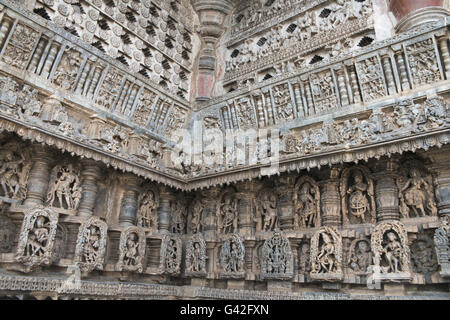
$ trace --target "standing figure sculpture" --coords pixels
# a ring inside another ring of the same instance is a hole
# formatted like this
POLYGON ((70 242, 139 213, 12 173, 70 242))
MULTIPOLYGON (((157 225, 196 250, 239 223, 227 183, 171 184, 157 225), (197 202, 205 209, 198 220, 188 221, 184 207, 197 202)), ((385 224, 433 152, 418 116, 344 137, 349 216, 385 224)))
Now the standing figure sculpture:
POLYGON ((238 203, 236 199, 234 199, 232 193, 225 193, 220 204, 219 204, 217 213, 218 223, 218 232, 221 234, 225 234, 237 232, 238 228, 238 203))
POLYGON ((69 210, 76 209, 81 199, 81 187, 78 170, 75 169, 71 163, 67 165, 57 165, 52 171, 47 197, 47 202, 50 206, 54 206, 54 201, 57 200, 59 207, 63 209, 65 208, 69 210))
POLYGON ((357 172, 354 176, 354 184, 348 188, 347 193, 349 196, 349 201, 350 213, 357 218, 361 219, 361 223, 365 221, 365 215, 370 212, 370 205, 368 200, 365 194, 368 190, 368 185, 363 181, 363 177, 361 173, 357 172))
POLYGON ((183 202, 178 199, 173 202, 172 202, 171 208, 172 216, 171 227, 171 232, 174 233, 181 234, 185 232, 186 227, 187 209, 185 206, 183 202))
POLYGON ((126 241, 126 250, 123 261, 124 261, 124 265, 131 267, 135 266, 137 262, 138 254, 138 245, 139 245, 138 241, 138 237, 136 233, 130 233, 126 241))
POLYGON ((338 231, 334 228, 329 226, 325 226, 320 228, 314 235, 311 240, 311 276, 313 279, 330 280, 337 280, 342 279, 343 275, 342 269, 342 238, 338 231))
MULTIPOLYGON (((24 176, 26 169, 26 162, 24 154, 20 154, 17 157, 14 152, 8 149, 0 151, 0 184, 2 188, 4 197, 9 197, 15 199, 22 198, 26 195, 23 189, 27 188, 23 184, 24 176)), ((9 146, 5 145, 6 146, 2 146, 6 148, 9 146)))
POLYGON ((206 276, 206 243, 204 239, 201 234, 194 234, 189 240, 187 244, 186 251, 186 258, 185 269, 187 275, 196 276, 206 276))
POLYGON ((158 206, 158 202, 154 192, 151 190, 149 190, 140 194, 138 201, 139 206, 138 213, 138 225, 145 228, 150 228, 154 231, 156 231, 158 227, 158 220, 156 210, 158 206))
POLYGON ((354 167, 346 168, 342 174, 340 184, 340 193, 341 195, 343 220, 345 224, 356 223, 375 223, 376 219, 376 210, 375 199, 374 182, 370 174, 370 172, 365 166, 356 166, 354 167))
POLYGON ((382 279, 384 274, 389 279, 399 278, 400 279, 410 279, 411 275, 410 273, 411 267, 410 250, 408 244, 408 239, 407 232, 403 224, 398 221, 389 221, 378 224, 371 236, 371 246, 374 256, 373 260, 375 269, 380 271, 382 279))
POLYGON ((434 199, 432 186, 422 177, 418 168, 410 168, 409 177, 405 183, 399 185, 400 211, 403 217, 409 218, 411 209, 414 213, 416 217, 422 217, 427 215, 427 213, 433 216, 437 216, 437 208, 434 199))
POLYGON ((204 210, 204 206, 201 199, 195 199, 191 207, 191 213, 192 217, 190 223, 190 228, 191 232, 195 234, 201 232, 202 226, 202 215, 204 210))
POLYGON ((257 231, 262 231, 266 232, 269 231, 273 231, 277 227, 279 223, 278 218, 278 210, 277 197, 274 193, 269 190, 266 190, 261 193, 259 200, 258 217, 259 221, 257 221, 257 231))
POLYGON ((244 264, 245 248, 242 240, 240 236, 236 234, 232 234, 228 239, 224 241, 220 253, 221 275, 226 277, 237 278, 244 276, 244 264))
POLYGON ((310 227, 319 227, 321 222, 320 207, 320 190, 318 185, 315 180, 309 177, 305 176, 299 179, 295 186, 294 201, 294 228, 296 229, 310 227))

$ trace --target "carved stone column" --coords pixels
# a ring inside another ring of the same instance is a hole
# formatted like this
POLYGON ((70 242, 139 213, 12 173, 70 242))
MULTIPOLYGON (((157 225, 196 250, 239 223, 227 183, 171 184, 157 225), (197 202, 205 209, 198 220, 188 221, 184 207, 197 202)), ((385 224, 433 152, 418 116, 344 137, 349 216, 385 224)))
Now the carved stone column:
POLYGON ((215 75, 216 59, 215 47, 218 40, 221 36, 224 30, 223 24, 226 17, 231 11, 233 7, 231 0, 194 0, 193 5, 199 16, 201 25, 202 48, 200 54, 198 65, 197 85, 196 100, 207 100, 211 98, 215 75))
POLYGON ((244 236, 251 236, 255 234, 254 212, 256 208, 255 207, 255 191, 256 186, 254 182, 249 181, 236 185, 238 191, 236 195, 239 200, 239 205, 238 209, 239 215, 239 233, 244 236))
POLYGON ((396 28, 396 32, 403 32, 416 26, 425 23, 445 19, 447 13, 445 9, 443 8, 444 2, 443 0, 390 0, 389 4, 389 8, 397 19, 398 21, 396 28))
POLYGON ((428 156, 433 160, 433 164, 427 168, 432 172, 434 180, 434 185, 437 204, 438 212, 439 216, 443 218, 447 216, 450 217, 450 163, 448 147, 445 147, 439 150, 429 152, 428 156))
POLYGON ((175 200, 175 197, 172 192, 170 188, 166 186, 162 186, 160 189, 160 201, 159 206, 157 210, 158 218, 158 230, 162 233, 169 233, 170 225, 171 206, 171 202, 175 200))
POLYGON ((341 169, 339 168, 332 168, 330 171, 330 179, 321 182, 321 186, 322 194, 321 198, 322 220, 322 225, 327 226, 337 226, 341 225, 342 221, 341 208, 341 200, 339 190, 339 177, 341 169))
POLYGON ((126 174, 122 177, 125 190, 122 200, 120 213, 119 217, 119 221, 120 225, 128 226, 129 225, 136 225, 137 207, 137 201, 138 191, 141 180, 138 176, 131 174, 126 174))
POLYGON ((245 278, 247 280, 255 280, 256 277, 253 269, 253 265, 254 259, 258 258, 254 256, 254 248, 256 245, 256 240, 246 240, 244 241, 245 251, 245 271, 246 269, 245 278))
POLYGON ((278 208, 280 224, 280 230, 292 230, 294 226, 294 216, 293 195, 296 176, 286 176, 284 177, 280 177, 277 182, 276 191, 278 195, 278 208))
POLYGON ((203 223, 203 230, 206 235, 214 235, 217 228, 216 221, 216 209, 217 201, 220 191, 219 189, 210 189, 202 191, 202 195, 204 196, 204 200, 203 223))
POLYGON ((85 159, 81 161, 82 167, 81 175, 82 183, 82 196, 81 201, 79 206, 78 215, 86 217, 93 215, 93 210, 95 205, 96 197, 98 189, 97 182, 101 176, 101 171, 99 163, 93 160, 89 159, 85 159))
POLYGON ((377 172, 373 175, 375 182, 375 195, 376 201, 377 221, 379 222, 389 220, 400 220, 399 205, 399 196, 398 198, 399 191, 396 182, 397 174, 395 173, 398 168, 397 159, 381 159, 377 161, 377 172))
POLYGON ((32 166, 29 175, 27 186, 27 197, 24 203, 25 206, 31 206, 40 205, 44 204, 45 198, 48 190, 48 186, 50 177, 50 173, 52 166, 52 162, 54 157, 51 151, 48 147, 38 144, 34 144, 32 147, 32 166))

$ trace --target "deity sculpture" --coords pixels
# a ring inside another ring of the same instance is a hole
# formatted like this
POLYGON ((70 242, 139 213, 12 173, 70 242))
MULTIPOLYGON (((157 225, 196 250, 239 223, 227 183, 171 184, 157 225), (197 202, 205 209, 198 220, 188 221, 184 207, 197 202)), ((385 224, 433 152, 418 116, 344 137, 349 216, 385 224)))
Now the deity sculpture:
POLYGON ((349 168, 343 171, 340 184, 340 191, 342 199, 342 210, 344 223, 374 223, 376 218, 375 200, 374 193, 374 185, 373 180, 370 176, 368 169, 361 166, 349 168), (351 179, 354 182, 349 186, 351 179))
POLYGON ((319 187, 315 180, 309 177, 305 176, 299 179, 295 185, 294 200, 294 228, 319 227, 321 222, 320 193, 319 187))
POLYGON ((428 276, 435 271, 437 271, 438 267, 436 256, 436 253, 434 249, 433 243, 430 237, 423 235, 416 239, 411 246, 411 259, 414 272, 425 274, 423 275, 428 276))
POLYGON ((217 224, 219 233, 224 234, 237 232, 238 228, 238 202, 233 196, 230 192, 225 192, 220 199, 219 205, 217 207, 217 212, 216 214, 218 223, 217 224))
POLYGON ((309 273, 311 270, 310 249, 310 244, 307 242, 303 242, 300 248, 299 268, 301 273, 309 273))
POLYGON ((242 238, 236 234, 232 234, 225 240, 222 246, 220 253, 221 275, 227 277, 234 277, 238 278, 244 276, 244 263, 245 249, 242 238))
POLYGON ((13 147, 7 144, 1 147, 5 149, 0 151, 0 184, 2 188, 3 196, 15 199, 24 199, 26 195, 26 181, 31 164, 27 159, 27 154, 22 151, 16 150, 19 146, 13 147))
POLYGON ((408 242, 407 233, 404 226, 399 221, 391 221, 378 224, 375 230, 372 234, 371 241, 371 245, 374 256, 374 266, 377 267, 382 274, 394 274, 394 276, 405 277, 410 278, 410 250, 408 246, 408 242))
POLYGON ((148 190, 143 192, 139 195, 138 204, 138 225, 145 228, 149 228, 155 232, 158 228, 158 218, 156 210, 159 204, 159 200, 156 193, 152 190, 148 190))
POLYGON ((186 254, 186 273, 190 275, 204 276, 206 273, 206 244, 202 236, 196 233, 189 241, 187 245, 186 254))
POLYGON ((332 227, 327 226, 321 228, 316 232, 311 240, 311 277, 317 279, 337 280, 342 278, 342 239, 337 230, 332 227))
POLYGON ((364 238, 360 238, 353 241, 350 246, 350 253, 349 258, 348 265, 351 270, 357 274, 367 274, 368 268, 372 263, 372 254, 369 241, 364 238))
POLYGON ((195 199, 192 205, 191 206, 191 215, 192 215, 190 223, 190 228, 191 232, 195 234, 201 232, 202 226, 203 226, 202 222, 202 216, 204 209, 204 205, 202 201, 202 199, 195 199))
POLYGON ((279 223, 278 218, 278 210, 277 197, 274 193, 269 190, 266 190, 260 193, 259 202, 258 213, 259 211, 257 222, 257 228, 256 226, 257 231, 273 231, 277 227, 279 223))
POLYGON ((180 273, 181 266, 182 250, 182 243, 181 239, 177 236, 172 236, 166 235, 163 239, 161 249, 161 255, 160 272, 164 274, 176 275, 180 273))
POLYGON ((262 249, 261 262, 261 277, 265 279, 282 279, 291 278, 293 275, 293 257, 290 245, 288 239, 282 236, 279 231, 274 231, 273 236, 265 241, 262 249))
POLYGON ((57 165, 52 171, 47 196, 47 203, 52 206, 53 206, 55 200, 57 200, 60 208, 65 208, 69 210, 76 210, 81 199, 81 184, 79 176, 79 171, 71 164, 66 165, 57 165))
POLYGON ((90 272, 95 269, 103 270, 103 266, 106 249, 107 224, 98 218, 93 216, 88 219, 80 226, 75 253, 75 262, 83 272, 90 272))
POLYGON ((115 268, 119 271, 132 271, 143 272, 143 261, 145 254, 145 234, 143 230, 138 227, 130 226, 122 232, 119 245, 119 260, 115 268))
POLYGON ((30 272, 33 267, 41 265, 50 265, 51 261, 51 256, 55 238, 58 218, 57 214, 48 208, 38 207, 26 213, 23 222, 17 249, 16 257, 16 261, 22 262, 26 267, 26 272, 30 272))
POLYGON ((448 218, 441 219, 441 226, 436 229, 434 235, 433 240, 436 252, 437 261, 440 267, 440 275, 444 277, 450 276, 450 253, 449 246, 450 232, 450 228, 448 218))
POLYGON ((427 179, 422 177, 418 168, 412 167, 409 173, 409 178, 403 183, 398 182, 399 186, 400 210, 402 217, 409 218, 412 210, 416 218, 417 217, 422 217, 428 215, 437 216, 437 209, 434 198, 433 188, 431 184, 427 179))
POLYGON ((184 203, 184 202, 179 199, 177 200, 172 202, 171 207, 171 213, 172 211, 171 220, 171 232, 174 233, 184 233, 186 228, 187 209, 184 203))

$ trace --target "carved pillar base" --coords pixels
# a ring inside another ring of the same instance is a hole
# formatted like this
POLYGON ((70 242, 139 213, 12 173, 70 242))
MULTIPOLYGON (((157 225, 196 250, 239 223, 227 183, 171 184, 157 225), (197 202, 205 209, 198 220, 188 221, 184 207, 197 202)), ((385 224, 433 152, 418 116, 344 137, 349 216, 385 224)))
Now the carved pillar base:
POLYGON ((101 170, 99 165, 95 160, 86 159, 81 161, 82 165, 82 170, 81 174, 82 182, 82 196, 81 201, 79 206, 78 215, 86 217, 93 215, 93 210, 95 205, 96 197, 98 189, 97 182, 101 176, 101 170))
POLYGON ((43 205, 47 194, 51 168, 52 166, 53 156, 51 151, 48 147, 38 144, 34 144, 32 147, 33 152, 32 159, 32 166, 29 175, 27 186, 27 197, 24 203, 25 206, 30 206, 43 205))

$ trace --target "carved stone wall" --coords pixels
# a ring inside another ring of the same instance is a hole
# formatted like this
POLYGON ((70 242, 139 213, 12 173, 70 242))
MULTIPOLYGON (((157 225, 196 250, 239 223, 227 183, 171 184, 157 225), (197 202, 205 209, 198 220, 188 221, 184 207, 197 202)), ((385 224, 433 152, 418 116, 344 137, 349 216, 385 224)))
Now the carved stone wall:
POLYGON ((398 23, 396 36, 380 35, 380 17, 387 17, 388 4, 379 0, 337 0, 203 1, 51 0, 25 1, 23 6, 8 0, 0 0, 0 281, 0 295, 29 293, 60 297, 121 298, 335 299, 422 297, 423 291, 449 300, 448 218, 450 205, 450 120, 449 113, 450 63, 446 11, 430 14, 415 28, 408 28, 414 19, 398 23), (405 294, 392 294, 392 286, 405 294))

